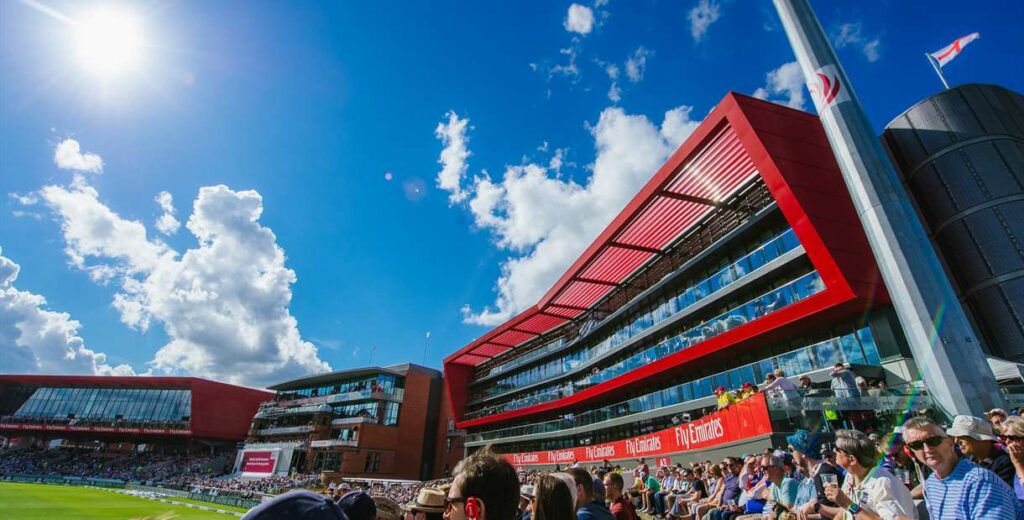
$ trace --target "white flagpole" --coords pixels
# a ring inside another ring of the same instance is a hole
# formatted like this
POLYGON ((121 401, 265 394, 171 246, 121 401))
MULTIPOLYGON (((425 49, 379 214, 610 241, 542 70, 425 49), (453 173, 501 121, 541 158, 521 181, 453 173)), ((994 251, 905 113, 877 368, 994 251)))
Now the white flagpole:
POLYGON ((928 53, 925 53, 926 57, 936 72, 943 84, 946 90, 950 88, 948 84, 941 71, 941 66, 937 62, 937 60, 928 53))

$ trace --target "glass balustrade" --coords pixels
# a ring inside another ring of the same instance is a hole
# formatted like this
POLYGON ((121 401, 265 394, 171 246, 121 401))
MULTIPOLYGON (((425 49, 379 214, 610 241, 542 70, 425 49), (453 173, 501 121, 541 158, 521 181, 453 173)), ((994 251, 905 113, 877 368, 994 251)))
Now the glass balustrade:
MULTIPOLYGON (((628 324, 614 331, 594 346, 570 353, 560 358, 499 380, 487 388, 474 391, 471 396, 471 400, 478 400, 510 392, 522 387, 559 376, 620 347, 623 343, 713 295, 722 289, 744 278, 754 271, 782 255, 797 248, 800 244, 791 228, 767 241, 756 249, 710 275, 652 306, 628 324)), ((509 361, 492 369, 490 373, 504 372, 527 363, 565 345, 558 340, 556 345, 545 346, 537 351, 509 361)))
MULTIPOLYGON (((736 307, 610 366, 600 369, 584 377, 531 396, 465 414, 467 420, 534 405, 565 397, 583 388, 604 382, 662 358, 680 351, 817 293, 825 288, 817 272, 812 272, 736 307)), ((865 359, 859 358, 855 363, 863 363, 865 359)))
POLYGON ((477 442, 543 433, 556 432, 571 428, 595 424, 661 408, 685 403, 712 396, 713 389, 722 386, 732 389, 739 388, 743 382, 754 382, 763 381, 765 374, 781 369, 792 378, 803 373, 830 368, 836 363, 859 363, 854 360, 876 360, 869 364, 880 365, 877 346, 869 328, 863 328, 854 332, 733 369, 680 384, 635 398, 599 408, 580 414, 566 414, 560 418, 548 421, 481 432, 471 433, 467 436, 467 442, 477 442))

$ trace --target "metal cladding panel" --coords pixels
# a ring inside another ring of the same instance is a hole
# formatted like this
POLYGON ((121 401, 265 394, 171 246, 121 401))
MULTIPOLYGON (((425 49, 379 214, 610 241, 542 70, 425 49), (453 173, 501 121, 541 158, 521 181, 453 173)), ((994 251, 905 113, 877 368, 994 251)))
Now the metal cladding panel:
MULTIPOLYGON (((682 233, 705 212, 759 174, 795 233, 826 287, 822 292, 691 347, 564 398, 537 405, 458 423, 460 427, 484 425, 621 395, 699 363, 725 359, 837 320, 850 318, 871 307, 889 301, 869 248, 818 117, 737 94, 729 94, 712 112, 538 304, 538 308, 571 317, 582 311, 555 306, 587 307, 611 288, 582 282, 579 273, 591 268, 611 243, 660 248, 682 233), (829 195, 828 204, 814 204, 824 194, 829 195), (697 172, 692 178, 684 175, 686 171, 697 172)), ((467 389, 449 382, 452 399, 464 405, 467 389)), ((457 363, 473 344, 450 356, 445 363, 457 363)))
POLYGON ((920 214, 961 299, 990 352, 1009 359, 1024 360, 1024 322, 1019 318, 1024 294, 1024 268, 1024 96, 1000 87, 985 85, 964 85, 923 100, 892 121, 884 130, 883 139, 920 214))
POLYGON ((582 274, 582 278, 605 281, 612 283, 618 283, 642 265, 651 257, 653 253, 611 246, 605 249, 582 274))
POLYGON ((564 318, 545 314, 539 314, 539 313, 517 325, 517 329, 538 333, 538 334, 546 332, 568 321, 564 318))
POLYGON ((246 438, 252 419, 261 403, 273 399, 275 393, 201 379, 192 379, 192 413, 191 420, 193 435, 199 438, 242 441, 246 438))

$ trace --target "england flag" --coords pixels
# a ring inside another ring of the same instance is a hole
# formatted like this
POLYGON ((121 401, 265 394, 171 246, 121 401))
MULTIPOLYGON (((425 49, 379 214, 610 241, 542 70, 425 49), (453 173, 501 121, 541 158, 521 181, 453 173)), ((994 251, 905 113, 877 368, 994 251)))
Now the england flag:
POLYGON ((949 45, 938 51, 929 54, 940 67, 944 66, 958 55, 966 45, 980 37, 979 33, 976 32, 959 38, 949 45))

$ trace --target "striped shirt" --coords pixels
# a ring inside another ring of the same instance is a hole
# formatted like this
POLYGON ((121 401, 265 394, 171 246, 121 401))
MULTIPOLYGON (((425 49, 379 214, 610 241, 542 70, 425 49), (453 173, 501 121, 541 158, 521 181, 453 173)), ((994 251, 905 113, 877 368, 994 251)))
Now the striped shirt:
POLYGON ((947 478, 941 479, 934 473, 927 479, 924 488, 929 515, 932 520, 951 520, 974 519, 997 520, 1024 520, 1024 508, 1018 503, 1012 489, 1003 482, 996 474, 962 458, 947 478))

